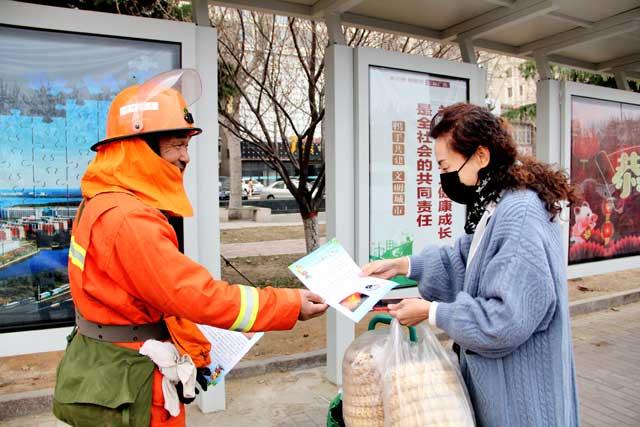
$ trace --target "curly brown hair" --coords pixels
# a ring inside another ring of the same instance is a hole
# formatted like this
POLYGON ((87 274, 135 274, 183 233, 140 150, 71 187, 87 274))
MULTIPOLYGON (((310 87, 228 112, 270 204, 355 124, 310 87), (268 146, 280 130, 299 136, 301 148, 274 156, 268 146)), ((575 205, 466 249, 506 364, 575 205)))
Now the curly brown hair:
POLYGON ((436 138, 447 133, 451 133, 453 149, 467 158, 474 154, 479 146, 485 146, 490 152, 490 161, 488 166, 480 171, 480 180, 491 173, 499 189, 531 189, 537 193, 553 220, 562 210, 561 202, 565 201, 572 205, 580 202, 580 197, 576 188, 569 183, 567 175, 562 171, 556 170, 532 157, 520 155, 513 138, 510 125, 504 119, 497 117, 486 108, 466 103, 458 103, 444 108, 433 118, 430 133, 431 138, 436 138))

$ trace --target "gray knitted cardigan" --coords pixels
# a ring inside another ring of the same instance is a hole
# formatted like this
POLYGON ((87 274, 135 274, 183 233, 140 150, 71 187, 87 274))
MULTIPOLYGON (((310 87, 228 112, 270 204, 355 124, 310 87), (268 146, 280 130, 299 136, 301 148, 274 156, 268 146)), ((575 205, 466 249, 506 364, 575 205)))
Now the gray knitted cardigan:
POLYGON ((559 223, 550 221, 549 215, 536 193, 526 190, 506 192, 493 213, 476 254, 468 268, 465 264, 473 235, 464 235, 451 247, 430 246, 410 259, 411 278, 418 281, 420 293, 425 299, 439 301, 435 323, 461 346, 461 369, 471 397, 478 425, 486 427, 557 426, 579 426, 573 351, 570 324, 565 260, 559 223))

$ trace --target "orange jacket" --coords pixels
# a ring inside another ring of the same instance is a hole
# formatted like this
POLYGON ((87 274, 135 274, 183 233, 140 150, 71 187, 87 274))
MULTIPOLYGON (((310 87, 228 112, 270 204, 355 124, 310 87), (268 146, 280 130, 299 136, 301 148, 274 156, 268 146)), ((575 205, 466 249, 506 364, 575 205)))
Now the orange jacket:
MULTIPOLYGON (((166 219, 158 210, 144 205, 136 197, 123 193, 106 193, 84 203, 79 223, 74 224, 69 267, 71 291, 76 307, 85 318, 96 323, 118 325, 153 323, 169 316, 179 317, 168 321, 172 337, 181 336, 178 348, 185 350, 197 361, 206 348, 201 343, 202 336, 194 325, 186 320, 222 328, 249 331, 286 330, 295 326, 300 310, 300 299, 297 291, 284 289, 257 289, 215 280, 204 267, 179 252, 175 232, 166 219)), ((179 417, 170 418, 163 405, 160 373, 155 372, 151 425, 184 425, 184 410, 179 417)), ((138 349, 142 344, 128 343, 122 345, 138 349)))
POLYGON ((181 354, 188 354, 197 368, 209 366, 211 363, 210 351, 211 353, 211 344, 202 333, 196 324, 184 318, 171 316, 164 319, 166 325, 171 337, 171 340, 181 354))
MULTIPOLYGON (((71 291, 77 309, 86 319, 96 323, 118 325, 153 323, 165 318, 174 342, 180 351, 190 354, 197 366, 207 365, 209 347, 194 322, 227 329, 247 331, 286 330, 295 326, 300 310, 300 298, 296 290, 266 288, 260 289, 215 280, 205 268, 179 252, 176 233, 162 213, 147 200, 142 201, 140 195, 113 185, 105 192, 91 193, 85 190, 83 179, 83 193, 87 199, 80 208, 74 224, 69 255, 69 271, 71 291)), ((181 426, 185 424, 184 409, 178 417, 171 418, 165 408, 161 388, 161 375, 157 369, 154 376, 151 426, 164 425, 181 426)), ((142 343, 119 343, 124 346, 138 349, 142 343)))

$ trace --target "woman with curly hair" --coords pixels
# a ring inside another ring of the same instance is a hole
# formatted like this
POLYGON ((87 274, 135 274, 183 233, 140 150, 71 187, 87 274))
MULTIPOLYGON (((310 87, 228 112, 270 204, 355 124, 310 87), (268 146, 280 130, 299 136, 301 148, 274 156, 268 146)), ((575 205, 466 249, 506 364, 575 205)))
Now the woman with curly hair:
POLYGON ((389 306, 391 314, 403 324, 414 325, 424 320, 444 330, 455 342, 463 376, 470 394, 479 426, 579 426, 577 397, 567 289, 566 266, 558 217, 564 203, 575 204, 578 196, 564 174, 530 157, 520 157, 508 127, 485 108, 469 104, 455 104, 440 111, 432 120, 431 137, 436 139, 435 152, 441 173, 442 189, 450 199, 467 207, 465 234, 456 241, 454 247, 428 246, 420 254, 409 257, 372 262, 363 268, 363 274, 386 278, 403 275, 417 281, 422 299, 406 299, 398 304, 389 306))

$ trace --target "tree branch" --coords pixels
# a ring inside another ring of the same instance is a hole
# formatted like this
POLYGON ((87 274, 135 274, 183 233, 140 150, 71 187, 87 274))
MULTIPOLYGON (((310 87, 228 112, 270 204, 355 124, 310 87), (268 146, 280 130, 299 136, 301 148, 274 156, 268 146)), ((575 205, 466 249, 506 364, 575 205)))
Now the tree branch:
POLYGON ((289 25, 290 31, 297 55, 304 71, 307 76, 308 80, 312 80, 311 74, 304 60, 304 56, 301 52, 299 45, 298 40, 295 33, 296 33, 293 27, 296 20, 295 18, 289 18, 289 25))

